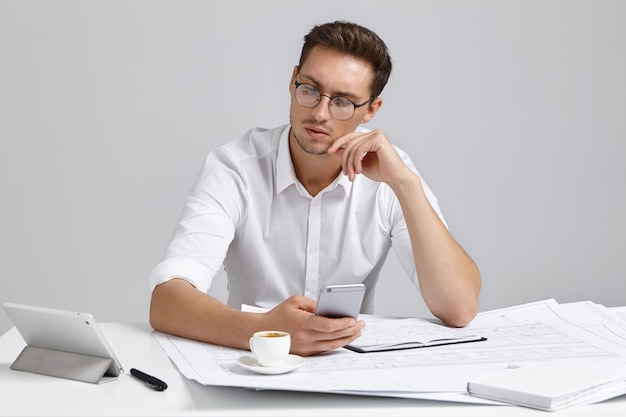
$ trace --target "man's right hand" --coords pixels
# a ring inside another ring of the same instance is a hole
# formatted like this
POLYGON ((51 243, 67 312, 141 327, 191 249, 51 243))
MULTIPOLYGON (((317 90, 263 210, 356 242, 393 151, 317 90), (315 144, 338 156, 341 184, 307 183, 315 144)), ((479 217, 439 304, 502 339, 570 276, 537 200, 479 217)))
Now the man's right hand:
POLYGON ((315 315, 316 301, 300 295, 294 295, 265 314, 264 325, 268 328, 262 330, 282 330, 290 333, 292 343, 291 352, 302 356, 308 356, 342 347, 349 344, 361 335, 361 331, 365 325, 365 321, 357 321, 352 317, 340 318, 328 318, 315 315))

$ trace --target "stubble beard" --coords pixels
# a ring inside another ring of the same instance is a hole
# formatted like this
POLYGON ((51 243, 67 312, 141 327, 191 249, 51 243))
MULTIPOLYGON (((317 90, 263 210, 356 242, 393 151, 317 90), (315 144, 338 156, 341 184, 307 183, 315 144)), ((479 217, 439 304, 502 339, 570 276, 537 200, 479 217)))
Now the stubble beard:
MULTIPOLYGON (((310 144, 303 138, 298 136, 293 128, 292 129, 293 135, 299 147, 306 153, 312 155, 320 156, 324 156, 328 157, 329 156, 327 152, 331 145, 326 146, 322 148, 317 147, 310 144)), ((292 125, 293 127, 293 122, 292 125)))

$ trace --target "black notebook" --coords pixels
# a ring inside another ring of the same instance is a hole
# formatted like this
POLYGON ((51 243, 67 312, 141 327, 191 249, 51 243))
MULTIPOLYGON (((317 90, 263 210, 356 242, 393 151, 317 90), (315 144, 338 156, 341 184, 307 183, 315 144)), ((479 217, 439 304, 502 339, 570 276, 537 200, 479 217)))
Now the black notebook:
MULTIPOLYGON (((345 346, 346 348, 360 353, 410 349, 446 345, 461 343, 484 341, 486 338, 463 329, 446 327, 432 322, 423 318, 403 318, 401 319, 383 319, 365 320, 367 324, 363 331, 362 336, 349 345, 345 346)), ((365 318, 361 315, 360 319, 365 318)))

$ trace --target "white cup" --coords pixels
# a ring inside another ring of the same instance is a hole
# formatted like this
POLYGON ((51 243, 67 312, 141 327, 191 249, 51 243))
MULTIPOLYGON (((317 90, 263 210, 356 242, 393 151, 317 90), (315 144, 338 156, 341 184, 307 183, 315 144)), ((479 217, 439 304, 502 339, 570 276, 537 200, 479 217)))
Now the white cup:
POLYGON ((256 357, 257 361, 261 366, 274 367, 283 365, 286 362, 289 355, 291 343, 290 334, 283 331, 261 331, 255 333, 249 340, 250 349, 256 357))

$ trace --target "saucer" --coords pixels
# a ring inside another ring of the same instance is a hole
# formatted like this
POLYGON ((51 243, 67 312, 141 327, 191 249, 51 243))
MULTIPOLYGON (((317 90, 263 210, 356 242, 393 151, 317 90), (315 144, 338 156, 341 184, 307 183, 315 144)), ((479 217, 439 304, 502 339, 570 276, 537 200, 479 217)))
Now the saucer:
POLYGON ((272 367, 268 367, 259 365, 254 355, 248 355, 238 358, 238 364, 246 369, 256 373, 268 375, 274 375, 283 374, 291 371, 302 365, 305 362, 303 358, 297 355, 290 354, 287 360, 283 365, 272 367))

